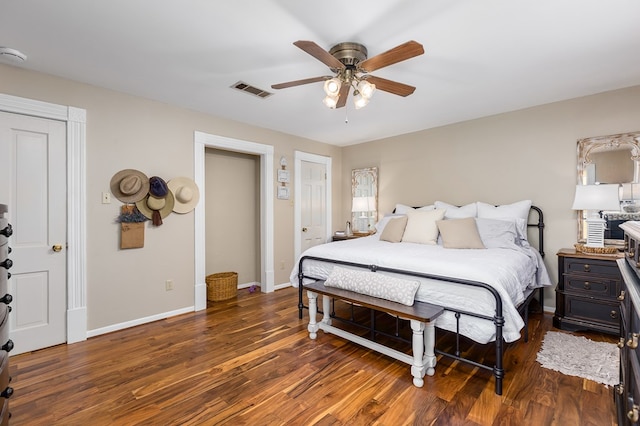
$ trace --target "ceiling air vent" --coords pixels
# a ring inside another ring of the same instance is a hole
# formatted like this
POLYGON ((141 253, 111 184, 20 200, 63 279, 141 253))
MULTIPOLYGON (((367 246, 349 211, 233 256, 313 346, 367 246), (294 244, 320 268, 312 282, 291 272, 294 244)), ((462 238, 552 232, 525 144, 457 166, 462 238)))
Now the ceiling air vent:
POLYGON ((232 85, 231 87, 238 90, 254 95, 261 98, 266 98, 274 94, 250 85, 239 80, 238 82, 232 85))

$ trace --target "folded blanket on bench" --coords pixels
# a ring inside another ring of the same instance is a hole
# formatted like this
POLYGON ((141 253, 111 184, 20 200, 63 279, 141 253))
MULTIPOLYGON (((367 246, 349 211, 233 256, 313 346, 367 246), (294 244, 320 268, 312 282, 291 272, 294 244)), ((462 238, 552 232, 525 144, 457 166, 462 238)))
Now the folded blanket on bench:
POLYGON ((338 267, 334 267, 328 278, 325 280, 325 286, 330 287, 334 287, 388 300, 410 306, 414 304, 414 297, 420 285, 418 281, 402 279, 393 277, 379 273, 355 270, 338 267))

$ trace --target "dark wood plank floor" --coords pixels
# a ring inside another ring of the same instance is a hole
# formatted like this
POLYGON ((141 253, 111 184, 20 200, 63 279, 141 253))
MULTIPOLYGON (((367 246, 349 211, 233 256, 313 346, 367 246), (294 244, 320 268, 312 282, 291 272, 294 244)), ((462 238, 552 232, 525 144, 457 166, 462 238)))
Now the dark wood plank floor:
MULTIPOLYGON (((553 328, 550 315, 532 314, 530 322, 530 342, 508 345, 505 360, 506 375, 503 396, 494 395, 494 382, 490 373, 444 359, 439 360, 435 376, 426 378, 424 388, 414 388, 407 365, 320 331, 317 341, 309 340, 305 320, 297 320, 297 291, 286 289, 270 294, 239 292, 238 297, 228 301, 211 303, 206 311, 188 314, 93 338, 81 343, 59 346, 11 357, 10 367, 15 393, 10 402, 13 425, 358 425, 616 425, 612 388, 542 368, 535 359, 545 332, 553 328)), ((584 334, 595 340, 614 341, 614 337, 596 334, 584 334)), ((490 351, 478 345, 470 349, 480 354, 490 351)))

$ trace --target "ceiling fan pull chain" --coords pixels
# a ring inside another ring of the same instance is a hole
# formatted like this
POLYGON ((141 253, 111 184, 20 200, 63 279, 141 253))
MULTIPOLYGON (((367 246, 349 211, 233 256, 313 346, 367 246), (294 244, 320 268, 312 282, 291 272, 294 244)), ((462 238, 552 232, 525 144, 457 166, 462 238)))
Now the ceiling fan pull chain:
POLYGON ((349 106, 345 105, 345 124, 348 124, 348 107, 349 106))

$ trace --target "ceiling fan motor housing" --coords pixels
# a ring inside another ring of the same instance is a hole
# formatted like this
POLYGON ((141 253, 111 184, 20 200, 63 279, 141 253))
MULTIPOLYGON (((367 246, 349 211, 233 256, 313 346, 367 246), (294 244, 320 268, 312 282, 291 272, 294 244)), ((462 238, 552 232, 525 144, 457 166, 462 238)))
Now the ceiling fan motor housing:
MULTIPOLYGON (((365 46, 361 44, 353 42, 343 42, 332 47, 329 52, 333 56, 347 67, 357 68, 357 64, 367 59, 368 52, 365 46)), ((335 72, 339 71, 336 69, 331 69, 335 72)))

